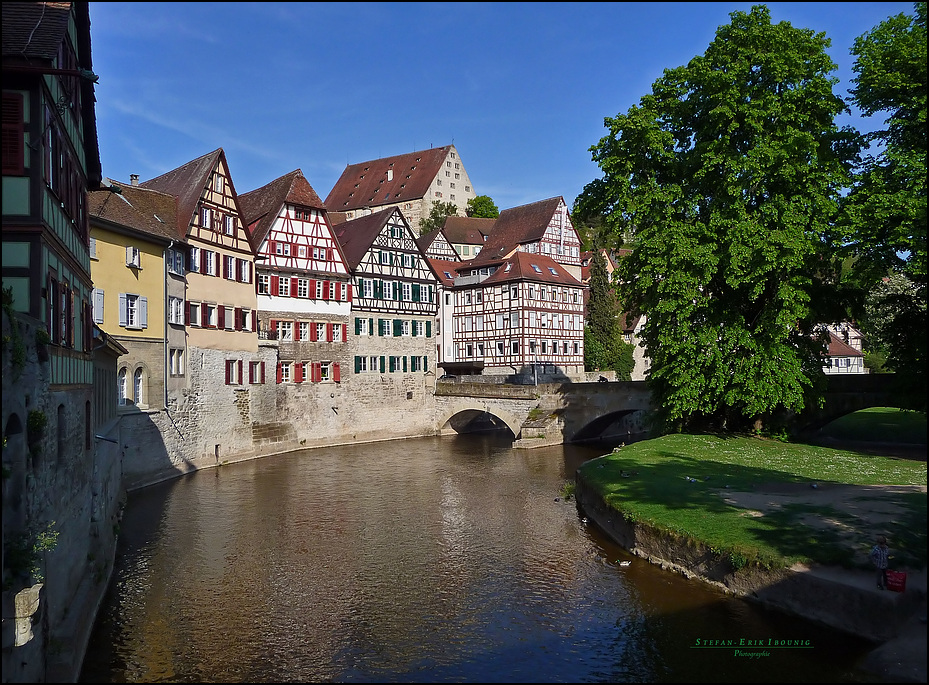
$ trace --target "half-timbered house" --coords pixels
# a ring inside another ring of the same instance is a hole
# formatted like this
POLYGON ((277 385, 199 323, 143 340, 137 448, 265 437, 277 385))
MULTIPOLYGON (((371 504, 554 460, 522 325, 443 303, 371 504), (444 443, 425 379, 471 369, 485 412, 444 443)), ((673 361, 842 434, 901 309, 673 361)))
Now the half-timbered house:
POLYGON ((349 359, 348 355, 349 319, 351 311, 352 287, 348 267, 328 220, 325 205, 298 168, 262 187, 239 196, 246 223, 257 251, 256 277, 260 336, 278 341, 279 355, 276 377, 278 383, 338 383, 349 359))
POLYGON ((430 259, 436 259, 450 261, 460 261, 458 254, 445 235, 441 227, 420 236, 416 241, 417 245, 425 256, 430 259))
POLYGON ((572 223, 563 197, 552 198, 502 211, 496 220, 475 262, 496 260, 506 257, 514 250, 547 256, 565 268, 578 281, 581 277, 581 245, 579 237, 572 223))
POLYGON ((484 375, 532 375, 535 379, 582 378, 584 371, 584 286, 565 267, 546 255, 515 251, 504 259, 466 262, 458 266, 454 289, 454 311, 453 334, 456 364, 482 362, 484 375))
POLYGON ((419 393, 425 389, 425 375, 434 372, 435 357, 433 323, 437 308, 436 300, 438 282, 415 241, 415 234, 398 208, 391 207, 372 214, 336 225, 335 231, 352 274, 354 286, 352 304, 353 373, 358 377, 414 379, 397 387, 415 388, 419 393))
POLYGON ((330 211, 344 212, 349 220, 389 207, 401 208, 406 221, 418 232, 420 220, 429 216, 434 202, 451 203, 456 205, 460 214, 464 216, 468 201, 477 196, 454 144, 348 165, 324 201, 330 211))
POLYGON ((460 258, 466 261, 477 256, 483 248, 496 222, 496 219, 488 218, 457 216, 448 216, 443 226, 443 232, 460 258))
POLYGON ((454 307, 454 283, 457 276, 457 268, 462 265, 462 261, 458 259, 451 260, 429 259, 428 262, 439 282, 437 294, 438 309, 435 320, 436 358, 437 367, 445 369, 447 364, 452 363, 456 361, 453 333, 454 307))

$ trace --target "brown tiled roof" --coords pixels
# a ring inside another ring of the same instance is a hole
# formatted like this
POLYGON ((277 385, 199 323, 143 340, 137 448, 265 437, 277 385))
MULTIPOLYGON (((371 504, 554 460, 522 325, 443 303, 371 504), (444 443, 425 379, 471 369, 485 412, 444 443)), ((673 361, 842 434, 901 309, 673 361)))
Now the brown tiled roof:
POLYGON ((492 232, 496 219, 452 216, 448 216, 443 227, 446 237, 451 243, 484 245, 486 237, 492 232))
POLYGON ((831 357, 863 357, 863 353, 847 344, 830 331, 829 333, 830 339, 827 348, 827 354, 831 357))
POLYGON ((2 57, 17 57, 33 59, 54 60, 57 56, 59 47, 67 34, 71 2, 2 2, 2 57))
POLYGON ((442 232, 442 228, 437 228, 422 235, 415 239, 417 245, 423 253, 425 253, 439 234, 442 232))
POLYGON ((541 239, 559 205, 563 198, 555 197, 502 211, 496 221, 478 257, 490 258, 503 256, 518 245, 537 241, 541 239))
POLYGON ((349 220, 348 217, 347 212, 341 212, 327 211, 327 218, 329 219, 330 225, 334 226, 345 222, 349 220))
POLYGON ((380 211, 350 220, 337 225, 333 229, 350 270, 355 269, 391 216, 395 212, 400 216, 402 221, 406 221, 401 212, 392 206, 380 211))
POLYGON ((333 211, 346 211, 368 207, 375 207, 390 202, 423 199, 452 146, 444 146, 425 150, 348 165, 326 198, 325 205, 333 211), (387 171, 393 171, 392 180, 387 180, 387 171))
POLYGON ((620 316, 620 324, 621 330, 625 333, 632 333, 642 317, 640 316, 633 316, 628 313, 622 313, 620 316))
POLYGON ((178 202, 177 223, 178 236, 186 240, 188 230, 194 218, 200 199, 209 180, 210 174, 221 158, 225 162, 224 151, 220 148, 160 176, 139 184, 139 187, 155 190, 175 196, 178 202))
POLYGON ((243 213, 243 220, 248 228, 255 246, 260 246, 267 235, 285 203, 321 210, 325 213, 325 205, 303 175, 301 170, 297 169, 257 189, 238 196, 240 209, 243 213))
POLYGON ((91 191, 87 193, 88 210, 91 217, 113 223, 154 237, 166 242, 172 240, 179 241, 176 231, 176 200, 174 196, 138 187, 107 180, 110 185, 120 189, 119 193, 108 190, 91 191))
POLYGON ((435 274, 443 286, 451 288, 454 284, 454 279, 457 275, 457 269, 463 266, 462 261, 452 261, 428 258, 427 261, 435 274), (445 274, 450 274, 450 277, 445 274))
MULTIPOLYGON (((504 282, 521 280, 583 287, 587 288, 562 266, 546 255, 521 252, 515 252, 512 256, 502 262, 501 266, 490 276, 481 283, 489 285, 504 282), (507 273, 505 265, 512 265, 507 273), (532 267, 538 266, 538 271, 532 267)), ((460 270, 475 266, 473 261, 459 266, 460 270)))

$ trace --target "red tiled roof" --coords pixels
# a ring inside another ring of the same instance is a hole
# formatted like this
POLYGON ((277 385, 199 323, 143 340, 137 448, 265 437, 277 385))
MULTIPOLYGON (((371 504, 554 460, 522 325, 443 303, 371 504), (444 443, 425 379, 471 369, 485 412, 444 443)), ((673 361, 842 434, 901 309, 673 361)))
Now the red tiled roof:
MULTIPOLYGON (((586 287, 559 264, 550 257, 540 254, 532 254, 524 252, 515 252, 511 257, 503 260, 500 266, 495 272, 482 282, 482 286, 519 280, 524 280, 582 287, 586 287), (511 264, 510 270, 506 272, 506 264, 511 264)), ((476 266, 472 260, 459 266, 460 270, 476 266)))
POLYGON ((463 266, 462 261, 452 261, 428 258, 427 261, 435 274, 443 286, 451 288, 454 284, 454 279, 457 275, 457 269, 463 266), (450 274, 450 277, 445 274, 450 274))
POLYGON ((297 169, 255 190, 238 195, 239 205, 243 214, 243 220, 251 234, 254 245, 259 246, 267 235, 285 203, 326 211, 326 207, 304 176, 301 170, 297 169))
POLYGON ((368 161, 347 166, 326 199, 325 205, 333 211, 345 211, 367 207, 374 207, 391 202, 420 199, 424 197, 452 146, 436 148, 368 161), (393 171, 392 179, 388 181, 388 171, 393 171))
POLYGON ((407 222, 400 211, 393 207, 389 207, 377 212, 350 220, 337 225, 333 229, 350 270, 356 268, 390 217, 396 212, 404 223, 407 222))
POLYGON ((160 176, 139 184, 140 187, 155 190, 175 196, 178 201, 177 228, 180 238, 186 239, 188 230, 192 222, 200 200, 211 173, 221 159, 225 162, 224 150, 220 148, 160 176))
POLYGON ((827 355, 831 357, 863 357, 863 353, 847 344, 830 331, 829 333, 830 339, 827 348, 827 355))
POLYGON ((486 237, 491 233, 497 219, 453 216, 447 216, 443 229, 446 236, 450 243, 484 245, 486 237))
POLYGON ((177 202, 174 196, 135 186, 108 181, 110 185, 119 188, 121 192, 117 193, 110 190, 103 190, 88 192, 87 197, 88 210, 91 217, 113 223, 158 238, 159 242, 178 241, 176 230, 176 208, 177 202))
POLYGON ((504 255, 520 244, 538 241, 542 238, 563 198, 555 197, 502 211, 496 221, 478 257, 496 258, 504 255))

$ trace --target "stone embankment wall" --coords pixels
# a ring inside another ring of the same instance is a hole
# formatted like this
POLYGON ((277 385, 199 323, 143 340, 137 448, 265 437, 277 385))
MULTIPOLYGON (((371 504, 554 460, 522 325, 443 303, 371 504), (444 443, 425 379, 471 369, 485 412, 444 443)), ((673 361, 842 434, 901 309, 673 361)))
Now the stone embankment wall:
POLYGON ((743 568, 737 572, 726 557, 722 557, 697 541, 679 536, 628 520, 618 511, 607 504, 599 494, 578 477, 575 494, 578 505, 587 517, 615 541, 633 554, 667 570, 711 584, 722 592, 760 603, 764 606, 875 642, 883 642, 898 636, 919 604, 906 601, 904 595, 875 592, 870 582, 862 586, 837 582, 835 578, 809 571, 793 569, 770 570, 743 568))

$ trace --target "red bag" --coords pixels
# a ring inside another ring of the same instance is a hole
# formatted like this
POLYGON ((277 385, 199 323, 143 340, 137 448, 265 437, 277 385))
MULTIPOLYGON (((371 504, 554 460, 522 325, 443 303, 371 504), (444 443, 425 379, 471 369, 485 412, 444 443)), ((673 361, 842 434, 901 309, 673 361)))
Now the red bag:
POLYGON ((897 592, 904 592, 906 585, 906 572, 896 571, 888 569, 886 572, 886 581, 887 589, 897 592))

